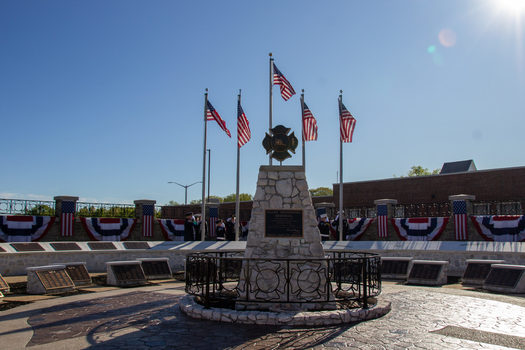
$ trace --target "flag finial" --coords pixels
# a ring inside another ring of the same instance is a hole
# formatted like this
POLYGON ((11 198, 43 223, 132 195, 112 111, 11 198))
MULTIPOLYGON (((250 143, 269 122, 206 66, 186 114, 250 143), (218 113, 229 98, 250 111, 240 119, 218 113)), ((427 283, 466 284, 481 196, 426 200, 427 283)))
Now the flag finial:
POLYGON ((304 95, 304 89, 301 90, 304 95))
POLYGON ((340 94, 344 93, 343 92, 343 90, 340 90, 340 94))
POLYGON ((270 51, 269 56, 272 57, 272 53, 270 51))
POLYGON ((208 92, 208 88, 205 88, 205 92, 207 93, 208 92))

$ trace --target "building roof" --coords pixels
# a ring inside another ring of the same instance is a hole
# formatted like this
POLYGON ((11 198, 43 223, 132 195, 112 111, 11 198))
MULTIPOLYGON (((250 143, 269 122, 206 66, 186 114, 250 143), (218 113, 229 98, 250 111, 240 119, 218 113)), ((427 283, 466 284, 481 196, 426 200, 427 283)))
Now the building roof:
POLYGON ((440 174, 446 174, 463 172, 476 171, 477 169, 475 165, 473 160, 465 160, 463 161, 449 162, 445 162, 442 167, 440 174))

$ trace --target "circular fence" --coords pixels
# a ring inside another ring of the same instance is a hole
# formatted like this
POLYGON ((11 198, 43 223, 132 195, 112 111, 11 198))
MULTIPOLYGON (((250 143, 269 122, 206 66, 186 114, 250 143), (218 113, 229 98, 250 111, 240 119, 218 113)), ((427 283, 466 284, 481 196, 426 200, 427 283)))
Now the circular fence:
POLYGON ((235 308, 237 303, 317 303, 336 302, 348 308, 361 307, 366 309, 381 292, 381 260, 378 254, 358 252, 340 252, 330 253, 323 259, 275 259, 245 258, 242 251, 234 253, 197 253, 188 255, 186 259, 186 292, 197 297, 206 307, 217 306, 235 308))

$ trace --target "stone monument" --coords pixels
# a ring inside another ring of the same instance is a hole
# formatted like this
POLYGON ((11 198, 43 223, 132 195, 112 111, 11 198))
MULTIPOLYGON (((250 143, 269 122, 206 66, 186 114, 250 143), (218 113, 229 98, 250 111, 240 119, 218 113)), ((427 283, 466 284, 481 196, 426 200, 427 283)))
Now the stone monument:
MULTIPOLYGON (((238 288, 243 299, 253 300, 253 302, 238 302, 235 306, 239 309, 272 309, 301 310, 334 309, 335 305, 328 279, 327 263, 322 260, 301 261, 301 259, 321 259, 325 257, 314 209, 305 175, 304 166, 260 166, 256 192, 254 196, 245 255, 245 258, 259 259, 244 265, 238 288), (258 300, 266 302, 270 300, 276 303, 258 303, 258 300), (260 259, 271 259, 271 261, 265 261, 260 259)), ((281 147, 276 154, 286 156, 282 144, 287 140, 280 135, 278 142, 281 147)), ((268 133, 265 146, 269 154, 273 150, 266 145, 271 145, 268 133)), ((289 130, 280 125, 272 130, 289 130)), ((289 142, 292 148, 296 143, 296 139, 289 142)))

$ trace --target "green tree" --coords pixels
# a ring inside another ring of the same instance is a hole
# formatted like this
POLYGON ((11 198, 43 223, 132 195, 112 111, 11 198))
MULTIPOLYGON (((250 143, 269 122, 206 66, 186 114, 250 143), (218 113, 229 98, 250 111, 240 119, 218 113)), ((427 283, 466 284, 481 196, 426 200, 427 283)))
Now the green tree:
POLYGON ((428 169, 418 165, 419 166, 412 166, 411 169, 407 174, 408 177, 421 176, 432 175, 439 174, 440 169, 436 169, 432 171, 429 171, 428 169))
POLYGON ((311 189, 310 188, 310 192, 313 197, 322 196, 332 196, 333 194, 333 190, 327 187, 317 187, 319 188, 311 189))
POLYGON ((169 207, 170 206, 176 206, 180 205, 177 201, 171 200, 168 202, 169 207))
MULTIPOLYGON (((253 199, 252 195, 250 194, 244 193, 240 193, 239 196, 240 201, 249 201, 253 199)), ((235 202, 236 200, 236 194, 234 193, 232 193, 223 198, 223 201, 226 202, 235 202)))

